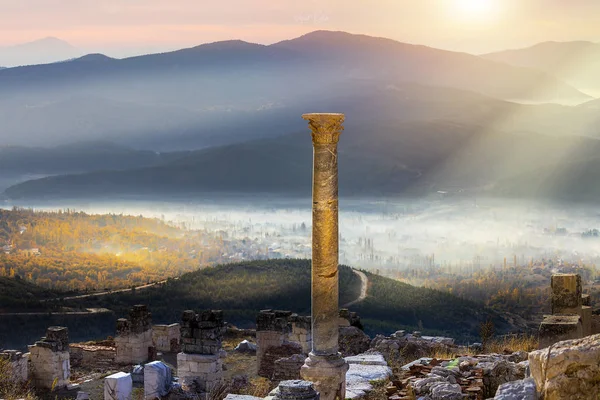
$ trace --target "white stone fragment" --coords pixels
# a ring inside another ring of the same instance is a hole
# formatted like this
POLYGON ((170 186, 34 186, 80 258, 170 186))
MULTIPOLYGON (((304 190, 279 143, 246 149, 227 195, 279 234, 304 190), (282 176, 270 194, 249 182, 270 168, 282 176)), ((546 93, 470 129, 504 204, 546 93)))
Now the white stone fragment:
POLYGON ((170 389, 172 380, 170 367, 159 361, 155 361, 144 365, 144 396, 145 400, 153 400, 167 395, 170 389))
POLYGON ((122 372, 118 372, 105 378, 104 381, 104 400, 130 400, 131 398, 133 387, 132 381, 131 374, 122 372))

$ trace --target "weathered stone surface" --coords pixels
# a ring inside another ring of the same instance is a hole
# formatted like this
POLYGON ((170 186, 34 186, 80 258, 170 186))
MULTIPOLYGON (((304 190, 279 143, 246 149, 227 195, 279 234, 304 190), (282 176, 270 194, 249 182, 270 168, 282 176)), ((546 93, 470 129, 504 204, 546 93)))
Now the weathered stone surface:
POLYGON ((382 354, 378 353, 370 353, 368 354, 361 354, 354 356, 345 357, 346 362, 349 364, 375 365, 384 366, 388 366, 388 365, 384 358, 382 354))
POLYGON ((521 380, 525 378, 525 371, 520 365, 504 360, 498 360, 498 361, 478 363, 483 369, 484 394, 486 398, 494 396, 499 386, 504 383, 517 380, 521 380))
POLYGON ((133 388, 131 376, 129 373, 119 372, 109 376, 104 379, 104 400, 130 400, 133 388))
MULTIPOLYGON (((259 370, 258 371, 259 376, 265 377, 271 379, 274 375, 276 367, 275 361, 298 354, 302 355, 302 349, 300 345, 296 343, 286 343, 279 346, 272 346, 267 349, 263 355, 258 366, 259 370)), ((307 357, 302 356, 303 360, 307 357)))
POLYGON ((40 389, 61 389, 67 387, 70 377, 70 357, 69 352, 68 329, 64 327, 49 327, 46 336, 35 343, 35 345, 29 346, 30 353, 29 358, 31 364, 30 373, 31 380, 35 388, 40 389))
POLYGON ((579 315, 582 304, 582 292, 581 277, 576 274, 555 274, 551 276, 552 299, 552 314, 577 314, 579 315))
POLYGON ((216 355, 221 351, 222 345, 222 335, 225 328, 222 311, 218 310, 209 310, 203 311, 197 314, 193 311, 189 310, 183 313, 181 327, 181 348, 183 353, 193 354, 216 355))
POLYGON ((531 378, 527 379, 510 382, 502 384, 498 389, 494 398, 494 400, 538 400, 538 396, 536 388, 535 381, 531 378))
POLYGON ((540 348, 545 348, 559 341, 580 338, 583 336, 583 329, 580 316, 577 314, 575 315, 558 315, 546 316, 540 326, 539 335, 539 344, 540 348))
POLYGON ((224 400, 263 400, 263 398, 247 395, 231 394, 227 394, 227 395, 224 400))
POLYGON ((69 348, 71 367, 100 368, 107 369, 115 364, 116 352, 115 347, 101 346, 78 344, 70 344, 69 348))
POLYGON ((600 335, 594 335, 583 338, 559 342, 548 348, 535 351, 529 354, 529 361, 531 373, 541 397, 548 400, 568 399, 572 400, 595 399, 600 397, 600 335))
POLYGON ((141 333, 131 333, 125 334, 115 337, 115 362, 122 365, 129 364, 135 364, 144 363, 149 360, 149 348, 153 347, 152 344, 152 330, 148 330, 141 333))
POLYGON ((115 349, 116 347, 115 362, 118 364, 136 364, 143 363, 149 360, 150 353, 149 349, 153 347, 152 332, 151 315, 146 305, 136 305, 129 311, 129 319, 122 319, 117 320, 117 335, 115 338, 115 349))
POLYGON ((273 398, 277 400, 319 400, 319 394, 315 391, 314 384, 311 382, 300 380, 287 380, 279 383, 278 387, 273 392, 273 398))
POLYGON ((305 361, 306 357, 302 354, 295 354, 289 357, 276 360, 274 364, 273 374, 271 380, 275 381, 296 380, 300 380, 300 370, 305 361))
POLYGON ((446 382, 439 382, 434 384, 433 384, 430 391, 432 400, 463 400, 462 390, 460 385, 446 382))
POLYGON ((167 395, 171 387, 172 379, 170 368, 165 364, 159 361, 155 361, 144 365, 144 396, 145 400, 153 400, 167 395))
POLYGON ((345 359, 349 366, 348 372, 346 374, 346 398, 358 398, 362 397, 373 389, 371 382, 385 380, 392 376, 392 372, 383 358, 382 354, 376 353, 371 354, 362 354, 357 356, 347 357, 345 359))
POLYGON ((177 374, 182 387, 186 390, 198 393, 205 393, 209 392, 217 385, 223 381, 223 354, 209 355, 182 353, 177 354, 177 374))
POLYGON ((349 367, 339 353, 331 356, 321 356, 311 353, 301 368, 301 377, 305 380, 315 383, 315 388, 319 393, 322 400, 333 400, 337 398, 346 398, 346 373, 349 367))
POLYGON ((1 352, 0 353, 0 360, 4 360, 8 362, 11 379, 15 382, 26 382, 29 377, 28 365, 30 353, 26 353, 24 354, 16 350, 6 350, 1 352))
POLYGON ((152 334, 153 344, 157 351, 164 352, 178 352, 180 347, 181 329, 181 325, 177 323, 176 324, 164 325, 154 325, 152 328, 152 334))

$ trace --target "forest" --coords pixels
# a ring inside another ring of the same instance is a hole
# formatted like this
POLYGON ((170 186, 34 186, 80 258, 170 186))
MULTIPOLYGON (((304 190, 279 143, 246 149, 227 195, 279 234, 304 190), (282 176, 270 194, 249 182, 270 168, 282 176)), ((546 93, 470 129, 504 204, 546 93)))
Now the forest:
POLYGON ((221 238, 203 231, 185 229, 185 225, 177 226, 158 219, 112 214, 94 215, 68 210, 53 212, 14 208, 10 210, 0 210, 0 277, 19 277, 42 287, 71 291, 89 291, 122 288, 158 281, 222 261, 221 253, 229 245, 221 238))

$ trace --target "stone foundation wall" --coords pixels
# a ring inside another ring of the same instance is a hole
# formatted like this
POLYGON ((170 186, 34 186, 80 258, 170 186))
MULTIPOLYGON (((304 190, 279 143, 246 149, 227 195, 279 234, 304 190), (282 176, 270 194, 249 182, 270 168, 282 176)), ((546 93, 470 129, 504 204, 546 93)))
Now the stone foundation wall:
POLYGON ((301 346, 302 350, 302 354, 308 354, 312 349, 311 316, 298 316, 297 314, 293 314, 290 318, 291 326, 291 331, 288 336, 288 341, 291 342, 297 343, 301 346))
POLYGON ((49 327, 46 336, 28 348, 30 351, 30 378, 32 383, 36 389, 60 389, 64 388, 69 384, 70 374, 70 360, 68 336, 68 329, 64 327, 49 327))
POLYGON ((214 387, 222 382, 224 376, 223 369, 223 356, 221 353, 213 355, 189 354, 181 352, 177 356, 177 372, 179 381, 184 389, 196 392, 210 392, 214 387))
POLYGON ((109 369, 116 363, 116 347, 97 346, 78 344, 71 344, 69 349, 70 355, 70 362, 72 367, 84 367, 94 369, 109 369))
POLYGON ((153 347, 151 315, 146 306, 142 305, 135 305, 130 312, 129 319, 119 319, 117 322, 117 335, 115 339, 116 354, 115 358, 115 362, 119 364, 138 364, 146 362, 151 358, 150 355, 154 353, 153 347))
POLYGON ((12 380, 15 382, 25 382, 29 379, 28 369, 28 365, 30 353, 26 353, 24 354, 18 351, 14 350, 7 350, 0 353, 0 359, 6 360, 8 362, 11 373, 12 380))
POLYGON ((156 347, 157 351, 164 352, 178 352, 180 349, 181 325, 177 323, 176 324, 166 325, 153 325, 152 331, 153 345, 156 347))
MULTIPOLYGON (((288 358, 294 355, 301 355, 304 360, 307 357, 302 353, 302 349, 300 345, 296 343, 289 342, 279 346, 270 347, 266 350, 259 366, 258 375, 270 379, 274 379, 273 377, 277 369, 276 363, 278 360, 288 358)), ((298 368, 298 375, 300 370, 298 368)))
POLYGON ((272 380, 275 381, 296 380, 300 379, 300 370, 306 359, 306 356, 299 354, 295 354, 290 357, 285 358, 281 358, 275 361, 274 365, 274 369, 272 377, 272 380))
POLYGON ((181 345, 182 351, 177 356, 177 373, 183 389, 199 393, 207 393, 223 381, 223 358, 227 355, 222 349, 222 335, 225 327, 222 310, 215 310, 198 313, 188 310, 183 313, 181 327, 181 345))

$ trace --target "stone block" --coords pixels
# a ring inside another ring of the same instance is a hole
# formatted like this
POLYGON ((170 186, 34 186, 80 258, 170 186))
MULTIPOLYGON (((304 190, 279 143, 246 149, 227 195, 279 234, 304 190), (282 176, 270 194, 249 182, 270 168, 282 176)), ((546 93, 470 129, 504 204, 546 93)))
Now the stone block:
POLYGON ((170 367, 159 361, 155 361, 144 365, 144 400, 150 400, 159 399, 168 394, 170 390, 172 382, 172 377, 170 367))
POLYGON ((532 377, 527 379, 504 383, 500 385, 493 400, 538 400, 539 397, 537 391, 534 379, 532 377))
POLYGON ((535 351, 529 354, 529 363, 531 374, 541 398, 545 400, 579 400, 600 398, 600 349, 600 335, 593 335, 584 338, 559 342, 548 348, 535 351))
POLYGON ((131 374, 123 372, 119 372, 104 378, 104 400, 130 400, 132 395, 133 385, 132 381, 131 374))
POLYGON ((273 400, 319 400, 320 396, 316 391, 312 382, 305 381, 297 379, 299 380, 289 380, 280 382, 277 388, 272 392, 273 400))
POLYGON ((212 355, 192 354, 182 352, 177 354, 177 374, 182 385, 185 390, 204 392, 209 392, 213 387, 221 382, 223 378, 223 363, 221 354, 212 355))
POLYGON ((552 314, 580 314, 580 310, 582 305, 582 290, 581 277, 576 274, 554 274, 551 278, 552 302, 552 314))
POLYGON ((557 342, 564 340, 580 338, 583 336, 583 327, 581 321, 581 317, 578 315, 553 315, 551 316, 546 316, 540 326, 539 335, 539 344, 540 348, 545 348, 557 342))

